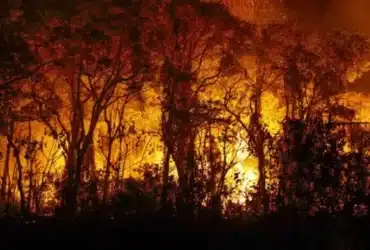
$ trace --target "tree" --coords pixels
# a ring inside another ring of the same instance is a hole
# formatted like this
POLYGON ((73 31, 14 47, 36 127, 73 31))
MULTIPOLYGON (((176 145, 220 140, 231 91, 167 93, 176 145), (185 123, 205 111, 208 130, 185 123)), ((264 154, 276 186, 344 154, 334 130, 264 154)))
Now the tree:
POLYGON ((217 82, 223 69, 221 67, 220 62, 224 49, 233 38, 233 27, 238 28, 238 22, 230 16, 226 9, 219 4, 206 4, 195 1, 188 2, 182 1, 170 1, 168 5, 164 6, 163 18, 167 21, 162 30, 162 43, 157 50, 162 59, 161 76, 163 100, 162 108, 163 116, 162 120, 163 138, 166 149, 164 164, 163 178, 164 186, 163 199, 165 201, 170 157, 174 160, 179 178, 182 195, 182 205, 189 213, 193 206, 191 186, 193 185, 196 169, 195 155, 194 148, 198 127, 207 120, 207 111, 200 101, 199 95, 205 88, 217 82))
POLYGON ((105 158, 106 164, 103 183, 103 195, 102 199, 105 204, 107 202, 109 195, 112 171, 114 171, 116 180, 115 182, 117 191, 119 190, 119 180, 124 177, 122 170, 125 166, 125 162, 129 151, 129 140, 128 136, 136 132, 133 125, 128 122, 125 118, 127 115, 125 112, 128 104, 132 96, 126 95, 125 97, 115 103, 110 107, 104 110, 104 118, 105 128, 102 130, 100 138, 100 148, 105 158))
POLYGON ((1 33, 0 42, 1 59, 0 72, 0 106, 1 112, 0 117, 0 131, 7 139, 7 146, 4 167, 2 174, 1 195, 5 199, 9 178, 9 167, 11 155, 14 127, 14 122, 18 120, 18 106, 22 97, 21 94, 21 89, 24 84, 24 80, 28 78, 38 71, 45 63, 36 64, 35 59, 28 45, 25 35, 25 21, 20 12, 18 6, 8 4, 3 5, 0 21, 0 29, 1 33))
POLYGON ((263 107, 262 98, 265 93, 272 90, 277 89, 282 79, 283 73, 280 71, 281 63, 279 56, 281 50, 278 32, 280 24, 273 24, 269 25, 265 24, 257 24, 253 26, 253 32, 249 35, 253 45, 245 46, 243 51, 235 55, 231 55, 232 66, 234 69, 234 73, 238 76, 235 80, 231 80, 229 84, 225 84, 223 97, 220 101, 221 107, 232 116, 233 120, 238 123, 244 132, 242 136, 247 143, 249 151, 256 156, 258 161, 259 182, 258 180, 259 192, 263 202, 264 211, 268 213, 268 199, 266 193, 266 153, 271 139, 271 135, 263 121, 262 112, 263 107))
POLYGON ((333 97, 337 96, 346 91, 347 80, 346 73, 363 59, 368 50, 368 45, 366 40, 362 37, 358 35, 339 30, 317 30, 307 29, 297 26, 293 30, 289 28, 285 31, 292 36, 286 36, 292 43, 286 47, 284 56, 285 60, 284 73, 284 84, 287 116, 299 119, 304 119, 320 111, 325 107, 329 109, 338 104, 329 100, 333 97))
POLYGON ((97 125, 105 110, 118 100, 127 96, 137 96, 147 79, 143 78, 148 69, 148 63, 145 59, 145 53, 141 48, 141 39, 135 12, 124 16, 112 12, 118 10, 109 5, 105 6, 82 3, 76 5, 74 10, 67 17, 50 16, 42 31, 41 41, 37 40, 40 36, 34 38, 33 45, 40 43, 48 46, 46 51, 35 47, 40 60, 52 59, 55 63, 48 73, 43 75, 38 86, 41 90, 31 92, 40 114, 46 112, 52 113, 53 119, 40 116, 40 120, 44 123, 55 137, 59 139, 60 145, 64 152, 66 161, 66 178, 62 200, 62 205, 66 210, 69 216, 75 216, 83 166, 88 152, 94 144, 93 140, 97 125), (50 98, 60 101, 59 109, 51 109, 43 104, 44 100, 50 98), (85 14, 84 9, 88 9, 95 13, 94 17, 85 14), (104 13, 104 8, 113 11, 104 13))
MULTIPOLYGON (((329 112, 329 120, 339 116, 350 118, 353 114, 344 107, 340 105, 338 101, 340 94, 346 91, 346 74, 348 70, 359 62, 368 49, 368 45, 366 41, 363 37, 342 31, 329 30, 331 31, 305 29, 298 26, 293 31, 289 27, 287 31, 293 36, 288 39, 292 42, 285 50, 286 54, 284 54, 285 61, 284 78, 284 96, 286 108, 287 124, 291 122, 301 124, 300 129, 294 129, 294 131, 300 130, 305 123, 316 119, 321 120, 323 109, 329 112)), ((282 174, 284 181, 280 184, 283 190, 289 178, 295 179, 294 175, 305 163, 301 161, 297 161, 289 159, 287 164, 282 165, 282 174), (293 174, 290 178, 288 172, 293 174)), ((290 144, 293 140, 294 145, 305 144, 306 136, 295 137, 295 139, 289 139, 292 135, 287 128, 285 136, 287 143, 287 150, 291 150, 296 147, 290 144), (296 141, 298 137, 302 141, 296 141)))

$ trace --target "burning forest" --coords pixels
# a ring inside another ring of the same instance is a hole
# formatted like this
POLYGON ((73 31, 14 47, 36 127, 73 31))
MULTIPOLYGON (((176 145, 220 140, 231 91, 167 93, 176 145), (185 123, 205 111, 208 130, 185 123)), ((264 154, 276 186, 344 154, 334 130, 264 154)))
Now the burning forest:
POLYGON ((247 1, 242 10, 234 8, 238 3, 231 1, 224 2, 188 0, 152 1, 75 0, 73 1, 40 1, 10 3, 1 10, 0 29, 0 128, 1 136, 0 207, 5 216, 47 216, 69 218, 93 216, 115 219, 156 214, 192 219, 211 218, 235 219, 260 218, 288 211, 302 217, 313 217, 319 214, 334 216, 345 213, 355 217, 367 217, 370 203, 369 153, 370 127, 370 100, 367 93, 355 90, 356 84, 366 78, 370 66, 368 36, 343 27, 313 24, 294 17, 301 11, 290 6, 292 1, 280 1, 280 6, 263 4, 269 1, 247 1), (250 14, 242 18, 240 11, 250 14))

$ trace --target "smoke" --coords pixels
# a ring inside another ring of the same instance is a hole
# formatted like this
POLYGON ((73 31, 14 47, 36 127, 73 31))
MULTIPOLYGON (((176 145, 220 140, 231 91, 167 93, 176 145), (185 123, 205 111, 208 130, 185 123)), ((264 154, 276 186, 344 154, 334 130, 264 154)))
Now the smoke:
POLYGON ((366 35, 370 38, 370 15, 367 14, 370 12, 370 0, 205 0, 204 1, 221 2, 228 6, 233 14, 243 19, 255 22, 279 22, 289 20, 295 20, 303 24, 310 25, 315 27, 334 28, 343 28, 366 35))
POLYGON ((221 2, 228 6, 232 14, 242 19, 246 20, 250 22, 265 23, 272 23, 281 22, 285 20, 285 13, 281 9, 281 0, 221 0, 221 2))
POLYGON ((321 27, 323 26, 331 28, 338 28, 350 30, 350 31, 360 33, 370 38, 370 15, 368 15, 370 8, 370 0, 280 0, 282 9, 289 17, 299 21, 321 27))
MULTIPOLYGON (((314 22, 316 23, 322 21, 328 14, 333 8, 334 10, 333 0, 281 0, 280 2, 283 10, 287 13, 289 17, 297 20, 304 21, 314 22)), ((335 2, 337 3, 342 0, 340 0, 335 2)))
MULTIPOLYGON (((352 32, 358 33, 370 39, 370 15, 367 14, 370 12, 370 0, 207 0, 210 1, 220 1, 229 7, 231 13, 240 18, 250 22, 261 23, 269 23, 284 22, 290 20, 294 20, 302 25, 311 28, 318 28, 326 30, 337 29, 346 30, 352 32)), ((357 85, 361 85, 360 89, 370 92, 370 87, 367 86, 368 80, 366 82, 366 86, 361 78, 365 75, 370 74, 369 67, 362 67, 362 65, 357 65, 356 72, 356 77, 350 81, 357 89, 357 85), (361 81, 360 84, 356 82, 361 81), (358 73, 360 70, 362 73, 358 73)), ((362 64, 367 65, 367 61, 370 61, 370 55, 368 59, 362 64)))

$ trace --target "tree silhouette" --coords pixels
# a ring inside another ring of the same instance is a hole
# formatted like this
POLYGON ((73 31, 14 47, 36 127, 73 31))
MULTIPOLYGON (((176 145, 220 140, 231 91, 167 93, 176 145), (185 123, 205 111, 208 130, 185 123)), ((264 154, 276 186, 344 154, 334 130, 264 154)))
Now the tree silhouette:
POLYGON ((165 17, 169 26, 163 38, 165 47, 161 47, 159 52, 163 59, 162 71, 163 93, 163 132, 164 140, 167 150, 164 163, 164 188, 167 182, 170 156, 174 160, 179 178, 179 183, 182 191, 183 207, 189 206, 186 210, 193 210, 193 194, 191 188, 195 183, 196 167, 194 145, 197 134, 197 128, 205 121, 203 108, 198 95, 208 86, 212 85, 218 80, 222 70, 218 64, 216 56, 223 52, 221 43, 228 42, 233 38, 229 35, 235 21, 220 4, 202 4, 194 1, 190 4, 172 1, 165 8, 165 17), (211 65, 212 60, 216 60, 215 66, 211 65))
MULTIPOLYGON (((348 94, 348 73, 360 65, 368 52, 368 41, 360 35, 327 26, 314 27, 294 16, 297 3, 283 2, 291 11, 285 20, 269 1, 245 1, 250 8, 249 21, 238 20, 223 4, 195 0, 161 1, 146 0, 134 1, 34 1, 6 2, 0 12, 0 123, 1 147, 5 149, 1 180, 1 196, 7 204, 8 215, 15 205, 22 215, 49 214, 55 209, 68 217, 101 215, 121 219, 156 216, 159 209, 171 216, 221 222, 214 218, 237 218, 240 222, 261 216, 269 222, 275 215, 282 218, 293 211, 304 217, 322 214, 364 217, 369 204, 368 187, 368 128, 363 124, 355 123, 363 116, 343 101, 343 94, 348 94), (256 175, 247 176, 251 168, 256 175)), ((307 2, 307 17, 318 11, 317 2, 307 2)))
MULTIPOLYGON (((129 33, 116 28, 117 22, 121 24, 132 18, 124 19, 113 20, 108 23, 105 18, 111 14, 100 11, 96 18, 101 18, 105 22, 89 21, 80 8, 90 7, 93 12, 99 6, 92 6, 76 5, 78 12, 66 18, 60 18, 52 17, 46 27, 51 31, 44 35, 49 42, 49 52, 38 51, 40 60, 50 58, 55 61, 55 65, 48 74, 42 77, 40 84, 50 98, 56 98, 64 101, 60 110, 51 110, 43 105, 43 98, 35 90, 33 94, 34 100, 39 106, 41 112, 44 108, 53 114, 53 119, 40 118, 55 136, 61 135, 60 144, 65 154, 66 160, 66 181, 62 201, 68 212, 69 216, 73 216, 77 207, 77 200, 83 167, 88 153, 93 145, 93 138, 98 123, 105 110, 119 99, 138 94, 144 83, 143 72, 147 70, 147 65, 140 66, 143 61, 142 54, 138 50, 139 42, 138 38, 129 33), (63 90, 59 90, 60 85, 64 85, 63 90), (70 109, 70 116, 65 112, 70 109), (65 90, 68 96, 63 96, 65 90)), ((131 20, 128 24, 135 25, 131 20)), ((131 29, 137 28, 133 25, 131 29)))

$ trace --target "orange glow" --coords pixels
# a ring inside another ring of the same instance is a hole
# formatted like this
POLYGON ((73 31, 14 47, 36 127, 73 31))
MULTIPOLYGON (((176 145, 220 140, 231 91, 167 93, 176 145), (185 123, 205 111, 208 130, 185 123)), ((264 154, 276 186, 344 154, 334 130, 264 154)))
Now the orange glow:
MULTIPOLYGON (((125 119, 135 125, 135 129, 137 133, 127 136, 126 141, 128 148, 124 147, 123 150, 128 150, 128 154, 125 163, 123 177, 139 177, 136 170, 145 164, 157 164, 161 165, 163 161, 163 144, 160 139, 160 121, 161 117, 160 104, 160 96, 157 90, 148 87, 143 93, 145 102, 142 103, 137 100, 130 101, 126 108, 125 119), (137 136, 143 132, 147 133, 138 138, 137 136)), ((236 155, 234 167, 229 172, 227 178, 227 183, 230 187, 235 186, 234 174, 238 173, 241 179, 230 198, 234 203, 245 204, 247 193, 253 191, 253 187, 257 184, 258 178, 257 161, 255 157, 250 154, 245 140, 243 139, 244 133, 240 132, 237 142, 227 156, 229 162, 236 155)), ((271 92, 266 91, 262 97, 262 122, 266 124, 269 132, 273 135, 279 132, 281 128, 281 123, 284 118, 285 112, 277 96, 271 92)), ((52 155, 54 151, 56 160, 53 164, 52 171, 54 178, 61 178, 65 165, 65 161, 62 156, 63 152, 63 148, 57 148, 57 143, 49 136, 42 136, 46 128, 42 123, 36 122, 32 122, 32 137, 41 139, 42 137, 47 145, 54 145, 54 147, 50 147, 45 148, 45 155, 52 155)), ((357 111, 356 121, 370 121, 370 100, 366 95, 353 93, 349 93, 344 96, 345 104, 350 107, 354 107, 357 111)), ((225 87, 209 87, 201 94, 200 99, 206 100, 210 98, 214 101, 218 100, 222 100, 226 84, 220 83, 225 87)), ((98 148, 97 141, 100 139, 97 133, 94 138, 95 156, 95 163, 98 171, 104 171, 107 162, 103 154, 98 148)), ((62 111, 62 115, 68 117, 70 104, 68 96, 60 83, 58 92, 60 98, 65 102, 62 111)), ((56 204, 56 190, 54 186, 51 186, 43 195, 43 204, 56 204)), ((16 134, 21 137, 27 135, 26 125, 19 125, 18 130, 16 134)), ((107 132, 104 121, 99 121, 97 130, 103 134, 107 132)), ((242 85, 237 84, 235 90, 242 93, 243 89, 242 85)), ((113 145, 116 151, 119 146, 117 142, 113 145)), ((117 158, 117 152, 114 151, 112 158, 117 158)), ((233 100, 231 105, 238 105, 237 101, 233 100)), ((243 117, 244 121, 248 124, 248 117, 243 117)), ((47 159, 39 153, 45 163, 47 159)), ((88 129, 89 123, 85 123, 85 129, 88 129)), ((249 68, 254 63, 249 61, 249 68)), ((228 83, 233 84, 232 78, 228 83)), ((16 164, 13 159, 11 164, 16 164)), ((25 160, 21 159, 24 164, 26 164, 25 160)), ((350 74, 348 79, 352 79, 350 74)), ((66 121, 65 126, 69 126, 66 121)))
MULTIPOLYGON (((206 182, 214 175, 223 180, 232 193, 224 200, 246 205, 248 194, 254 193, 260 176, 257 157, 251 153, 257 151, 266 158, 265 169, 269 168, 267 139, 282 136, 282 124, 288 106, 283 97, 290 95, 285 78, 294 74, 288 71, 290 58, 281 48, 297 47, 316 56, 312 68, 296 60, 292 65, 303 72, 298 81, 306 81, 304 97, 300 96, 303 106, 316 97, 314 82, 318 74, 310 72, 325 66, 331 68, 336 63, 335 48, 326 53, 327 48, 321 45, 332 42, 320 41, 319 31, 309 31, 307 37, 294 40, 303 34, 288 25, 286 29, 295 33, 290 37, 284 37, 287 33, 276 32, 276 26, 271 24, 273 36, 269 38, 269 29, 265 38, 262 31, 269 24, 285 20, 272 1, 238 0, 224 0, 232 14, 254 24, 249 26, 244 23, 235 29, 225 28, 221 41, 213 45, 213 33, 219 32, 217 24, 201 21, 205 12, 192 10, 190 5, 177 11, 196 16, 193 21, 177 27, 177 20, 172 23, 163 6, 159 6, 157 16, 143 26, 160 25, 162 29, 155 30, 153 35, 148 30, 136 31, 138 23, 127 24, 127 29, 135 30, 127 33, 110 27, 102 33, 112 39, 81 42, 78 32, 90 20, 87 11, 71 18, 69 39, 59 36, 54 42, 47 43, 54 28, 61 28, 62 22, 55 17, 35 34, 36 38, 30 38, 29 45, 41 62, 63 58, 62 66, 50 66, 51 70, 43 73, 44 79, 25 82, 22 89, 23 99, 14 100, 14 112, 24 119, 15 122, 14 143, 20 150, 19 155, 13 153, 10 162, 9 180, 13 196, 19 200, 22 188, 17 181, 20 175, 17 171, 22 166, 23 187, 26 198, 37 200, 37 194, 43 208, 49 208, 57 205, 61 199, 59 190, 68 169, 73 169, 68 174, 80 181, 82 193, 93 181, 98 187, 95 195, 100 199, 104 190, 109 196, 113 195, 113 183, 117 178, 119 183, 129 177, 142 178, 142 167, 146 165, 164 167, 165 150, 162 119, 167 107, 185 103, 183 110, 175 110, 179 124, 172 122, 169 126, 185 128, 192 132, 178 139, 183 148, 190 147, 189 138, 194 134, 195 142, 193 160, 201 159, 196 167, 204 168, 206 182), (180 80, 164 82, 159 68, 164 64, 165 58, 182 71, 176 75, 180 80), (179 100, 164 104, 164 91, 166 84, 183 84, 174 91, 179 100), (27 154, 27 148, 33 141, 42 142, 42 147, 36 148, 32 159, 27 154), (222 68, 224 56, 230 52, 232 73, 222 68), (140 74, 136 72, 136 55, 143 50, 154 50, 139 59, 140 74), (260 138, 260 134, 268 135, 254 144, 263 145, 256 150, 251 143, 253 136, 260 138), (163 33, 176 28, 186 30, 180 36, 175 32, 163 33), (73 172, 80 167, 82 176, 79 180, 73 172), (274 43, 262 52, 261 46, 265 43, 274 43), (148 39, 158 34, 160 42, 148 39), (261 124, 267 131, 258 128, 258 133, 253 129, 261 124), (225 176, 219 177, 225 169, 229 170, 225 176), (229 43, 227 39, 235 36, 236 40, 229 43), (195 32, 187 31, 192 24, 195 32), (143 41, 130 36, 142 36, 143 41), (47 44, 38 48, 37 42, 47 44), (151 71, 146 74, 141 75, 141 71, 151 71), (151 69, 146 63, 155 65, 151 69), (244 37, 246 30, 251 33, 244 37)), ((344 106, 356 109, 355 121, 370 122, 370 95, 348 92, 329 98, 342 100, 344 106)), ((350 62, 353 69, 346 71, 346 79, 350 85, 370 70, 370 62, 350 62)), ((170 157, 170 176, 181 177, 180 167, 187 168, 183 162, 174 164, 175 152, 170 157)), ((327 80, 323 75, 325 82, 340 81, 346 66, 343 62, 341 77, 327 80)), ((126 12, 113 8, 112 13, 126 17, 126 12)), ((320 100, 313 106, 320 112, 324 101, 320 100)), ((271 177, 266 173, 266 184, 272 183, 271 177)), ((35 201, 31 201, 32 210, 36 210, 35 201)), ((5 153, 6 145, 5 139, 1 146, 5 153)), ((102 14, 94 7, 94 15, 102 14)), ((345 151, 350 152, 350 147, 346 145, 345 151)))

